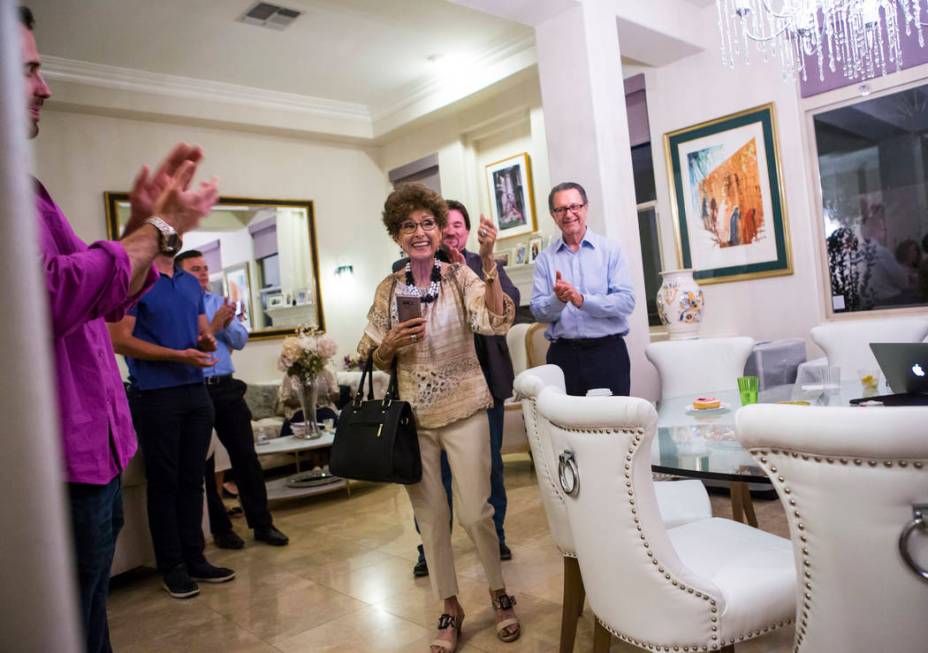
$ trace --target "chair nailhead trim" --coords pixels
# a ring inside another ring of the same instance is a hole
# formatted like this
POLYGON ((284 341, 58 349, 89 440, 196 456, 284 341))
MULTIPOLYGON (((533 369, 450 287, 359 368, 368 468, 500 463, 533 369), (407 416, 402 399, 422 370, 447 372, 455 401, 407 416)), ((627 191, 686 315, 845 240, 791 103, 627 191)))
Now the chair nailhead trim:
MULTIPOLYGON (((644 429, 640 427, 634 430, 622 429, 571 429, 552 423, 555 427, 568 432, 610 435, 633 435, 633 444, 629 447, 625 467, 626 486, 630 488, 627 493, 631 514, 637 515, 631 462, 643 438, 644 429)), ((718 623, 718 602, 711 596, 686 585, 667 572, 650 549, 650 545, 637 517, 633 518, 646 555, 657 569, 674 587, 708 603, 709 607, 709 618, 712 624, 718 623)), ((619 633, 597 618, 598 622, 611 634, 623 641, 651 651, 664 651, 679 650, 679 644, 673 645, 658 644, 634 639, 619 633)), ((700 651, 719 650, 721 646, 735 643, 734 638, 719 646, 717 634, 711 634, 711 643, 703 644, 684 645, 683 651, 700 651)), ((773 631, 793 623, 792 618, 776 624, 765 626, 754 631, 737 635, 739 640, 754 638, 764 633, 773 631)), ((713 632, 718 630, 718 625, 710 625, 713 632)), ((559 491, 555 493, 563 501, 563 494, 559 491)), ((777 454, 777 450, 771 450, 771 454, 777 454)))
MULTIPOLYGON (((810 554, 808 546, 800 547, 805 591, 802 592, 800 617, 796 624, 796 636, 794 653, 800 653, 800 649, 804 641, 809 620, 813 592, 810 554)), ((768 464, 767 449, 751 449, 750 453, 760 462, 761 466, 775 484, 779 484, 779 490, 785 495, 790 495, 791 491, 782 474, 774 475, 778 468, 773 464, 768 464)), ((913 467, 920 470, 925 466, 924 461, 892 460, 879 460, 867 459, 866 464, 872 468, 882 464, 884 468, 891 469, 895 467, 907 468, 910 461, 913 467)), ((792 513, 797 533, 793 534, 805 545, 808 541, 806 524, 798 521, 800 517, 796 499, 791 496, 787 499, 788 504, 795 508, 792 513)), ((809 461, 810 455, 792 451, 783 451, 782 455, 809 461)), ((815 463, 834 464, 835 458, 816 456, 810 456, 815 463)), ((855 466, 862 466, 865 460, 855 457, 852 461, 855 466)), ((837 461, 842 465, 847 465, 850 459, 838 458, 837 461)), ((770 449, 769 454, 776 455, 781 452, 770 449)))

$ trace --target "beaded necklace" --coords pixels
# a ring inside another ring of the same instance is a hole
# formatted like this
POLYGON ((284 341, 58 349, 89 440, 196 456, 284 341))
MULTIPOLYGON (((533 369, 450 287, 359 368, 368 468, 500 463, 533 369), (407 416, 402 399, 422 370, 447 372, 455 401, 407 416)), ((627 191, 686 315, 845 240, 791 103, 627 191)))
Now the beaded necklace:
POLYGON ((430 277, 430 284, 428 290, 424 296, 416 286, 411 270, 411 261, 407 261, 405 268, 405 283, 409 294, 420 298, 420 302, 425 303, 429 303, 433 302, 437 299, 439 292, 441 277, 441 269, 439 260, 436 257, 430 277))

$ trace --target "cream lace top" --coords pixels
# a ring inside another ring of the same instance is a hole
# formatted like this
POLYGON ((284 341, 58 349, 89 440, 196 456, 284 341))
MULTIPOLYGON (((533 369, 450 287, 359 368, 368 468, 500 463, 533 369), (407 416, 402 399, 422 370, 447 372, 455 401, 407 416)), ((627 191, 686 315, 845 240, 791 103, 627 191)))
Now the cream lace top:
MULTIPOLYGON (((493 402, 476 355, 473 334, 504 335, 514 319, 515 307, 511 299, 504 294, 504 315, 490 313, 485 304, 486 285, 470 268, 462 264, 442 264, 439 296, 434 302, 421 304, 426 322, 425 337, 417 343, 399 349, 396 354, 400 398, 411 403, 420 428, 439 428, 491 407, 493 402)), ((365 359, 370 351, 380 345, 385 335, 398 322, 395 296, 405 290, 403 270, 387 277, 378 285, 373 304, 368 314, 368 323, 358 347, 359 354, 365 359)))

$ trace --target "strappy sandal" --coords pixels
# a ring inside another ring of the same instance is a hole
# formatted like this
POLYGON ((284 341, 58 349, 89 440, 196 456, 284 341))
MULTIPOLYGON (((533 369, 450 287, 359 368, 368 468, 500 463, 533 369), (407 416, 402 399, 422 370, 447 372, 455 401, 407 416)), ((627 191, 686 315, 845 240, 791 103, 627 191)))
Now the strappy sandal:
MULTIPOLYGON (((496 624, 497 636, 501 641, 508 643, 517 640, 521 634, 521 628, 519 620, 514 617, 510 617, 501 621, 496 624), (506 631, 507 629, 514 625, 519 627, 513 632, 506 631)), ((512 610, 516 602, 515 596, 504 594, 493 599, 492 603, 495 610, 512 610)))
POLYGON ((463 620, 463 615, 459 618, 447 613, 440 614, 437 629, 440 631, 446 630, 450 628, 456 630, 456 636, 453 642, 437 638, 431 642, 430 647, 437 647, 448 653, 454 653, 457 649, 461 636, 463 620))

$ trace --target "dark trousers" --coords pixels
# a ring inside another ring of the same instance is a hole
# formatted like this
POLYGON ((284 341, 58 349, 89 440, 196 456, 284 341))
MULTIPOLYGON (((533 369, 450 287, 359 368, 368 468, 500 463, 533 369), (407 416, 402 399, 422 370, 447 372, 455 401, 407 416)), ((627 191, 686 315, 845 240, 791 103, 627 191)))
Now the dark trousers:
MULTIPOLYGON (((264 475, 255 450, 253 430, 251 424, 252 415, 244 397, 247 386, 244 382, 230 377, 206 386, 214 408, 215 418, 214 426, 219 440, 228 452, 248 526, 253 529, 267 529, 273 524, 269 510, 264 475)), ((215 484, 214 459, 210 458, 207 464, 206 475, 207 504, 209 511, 210 529, 213 534, 225 533, 232 530, 232 525, 215 484)))
POLYGON ((107 602, 110 574, 117 537, 124 523, 121 484, 121 478, 117 476, 106 485, 71 483, 67 485, 70 507, 71 522, 78 576, 81 617, 83 626, 87 653, 111 653, 107 616, 107 602))
MULTIPOLYGON (((504 522, 507 506, 507 498, 504 483, 504 468, 501 451, 504 423, 504 400, 494 400, 494 406, 487 410, 489 425, 491 451, 491 494, 488 501, 494 508, 493 522, 500 544, 505 544, 504 522)), ((452 492, 451 487, 452 477, 445 453, 441 452, 441 476, 450 509, 452 506, 452 492)), ((419 543, 418 548, 420 559, 424 557, 423 547, 419 543)), ((420 528, 414 518, 415 527, 418 534, 420 528)))
POLYGON ((614 335, 601 338, 576 340, 560 339, 551 343, 547 353, 547 363, 559 366, 564 374, 567 395, 584 396, 588 390, 596 388, 609 388, 616 396, 628 396, 630 392, 630 362, 626 345, 622 336, 614 335))
POLYGON ((213 408, 204 383, 171 388, 130 392, 130 407, 144 458, 147 480, 147 501, 149 522, 158 569, 163 573, 181 563, 194 564, 203 562, 204 539, 202 534, 203 490, 205 460, 212 432, 213 408))

